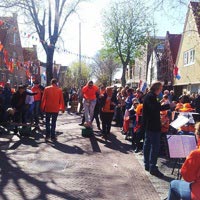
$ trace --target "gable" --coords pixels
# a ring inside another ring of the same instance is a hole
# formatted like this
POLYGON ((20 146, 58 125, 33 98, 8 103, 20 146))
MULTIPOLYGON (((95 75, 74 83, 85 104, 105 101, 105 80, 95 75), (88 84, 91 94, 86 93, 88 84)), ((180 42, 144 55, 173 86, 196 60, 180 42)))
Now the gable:
POLYGON ((20 37, 18 26, 17 19, 16 15, 13 15, 13 17, 0 17, 1 24, 0 29, 0 40, 4 46, 4 47, 8 52, 8 59, 13 58, 17 61, 23 61, 23 56, 20 37))
POLYGON ((200 30, 197 25, 197 22, 199 18, 196 16, 197 12, 197 7, 194 13, 194 5, 200 5, 200 3, 196 4, 196 2, 191 2, 188 7, 188 11, 186 17, 182 36, 180 46, 178 53, 177 60, 176 64, 179 69, 179 72, 178 72, 181 77, 181 79, 179 80, 175 79, 174 85, 187 85, 200 82, 200 60, 198 59, 200 55, 200 46, 199 48, 200 41, 199 32, 200 30), (192 56, 191 52, 195 52, 194 55, 194 62, 188 62, 188 65, 185 60, 186 58, 186 54, 189 58, 190 57, 192 56))
POLYGON ((169 41, 171 54, 173 62, 173 63, 177 63, 176 62, 177 57, 180 44, 181 38, 181 34, 169 34, 169 41))
POLYGON ((200 2, 190 2, 191 7, 191 11, 192 10, 196 25, 199 35, 200 33, 200 2))

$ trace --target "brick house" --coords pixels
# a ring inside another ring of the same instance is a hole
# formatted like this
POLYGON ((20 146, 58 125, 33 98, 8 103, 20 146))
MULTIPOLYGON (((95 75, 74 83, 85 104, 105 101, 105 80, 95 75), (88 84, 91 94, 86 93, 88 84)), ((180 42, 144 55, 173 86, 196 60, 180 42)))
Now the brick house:
POLYGON ((26 75, 29 80, 30 80, 29 83, 34 81, 35 80, 39 81, 40 82, 41 82, 40 69, 40 63, 38 59, 37 52, 37 46, 35 45, 34 44, 32 48, 29 47, 23 48, 24 64, 25 69, 26 71, 26 75))
POLYGON ((13 13, 13 17, 0 17, 0 22, 1 20, 0 27, 0 40, 4 48, 4 52, 0 59, 0 79, 2 83, 9 82, 10 82, 12 86, 20 84, 25 82, 26 80, 25 70, 23 69, 22 64, 24 60, 19 31, 17 20, 17 15, 13 13))

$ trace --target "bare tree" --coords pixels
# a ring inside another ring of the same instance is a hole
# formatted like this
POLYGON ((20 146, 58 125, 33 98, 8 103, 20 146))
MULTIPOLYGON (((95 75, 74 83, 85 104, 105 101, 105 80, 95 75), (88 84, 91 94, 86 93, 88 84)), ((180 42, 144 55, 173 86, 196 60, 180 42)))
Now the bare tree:
POLYGON ((47 83, 49 84, 53 76, 52 69, 53 65, 53 61, 55 46, 63 30, 68 18, 76 11, 77 7, 82 0, 70 0, 72 1, 64 0, 0 0, 0 7, 6 8, 10 11, 11 8, 16 9, 21 12, 22 10, 24 15, 28 17, 27 19, 30 19, 34 26, 46 54, 46 61, 47 67, 46 71, 47 77, 47 83))
POLYGON ((106 52, 103 50, 101 51, 95 55, 94 61, 91 65, 92 71, 92 75, 96 78, 98 83, 100 84, 107 85, 111 85, 115 74, 119 69, 119 63, 117 62, 112 54, 107 54, 101 55, 106 52))

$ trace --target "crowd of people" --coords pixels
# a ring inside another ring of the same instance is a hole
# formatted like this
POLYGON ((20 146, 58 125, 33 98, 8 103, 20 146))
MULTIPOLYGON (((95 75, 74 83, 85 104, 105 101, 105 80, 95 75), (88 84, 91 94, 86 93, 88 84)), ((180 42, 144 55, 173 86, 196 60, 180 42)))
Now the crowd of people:
POLYGON ((39 119, 43 121, 44 124, 44 113, 46 118, 45 123, 46 131, 46 135, 45 139, 47 142, 50 138, 53 141, 57 140, 55 132, 56 126, 56 122, 59 111, 65 112, 65 105, 63 95, 63 91, 58 87, 56 78, 51 80, 51 85, 46 87, 42 87, 37 80, 33 82, 33 86, 23 85, 19 85, 15 91, 12 90, 9 83, 6 83, 4 87, 0 85, 0 125, 7 126, 15 125, 15 128, 13 130, 16 134, 19 130, 18 127, 29 127, 34 126, 39 128, 39 123, 40 123, 39 119))
MULTIPOLYGON (((176 96, 173 91, 164 90, 161 82, 156 82, 144 91, 140 91, 140 88, 134 89, 127 86, 120 88, 102 85, 97 87, 91 80, 77 92, 74 87, 69 91, 65 89, 62 90, 58 87, 56 78, 51 80, 51 85, 45 88, 41 87, 37 81, 34 82, 33 86, 19 85, 15 92, 11 91, 10 85, 7 83, 4 87, 0 86, 0 123, 6 122, 11 114, 14 121, 17 122, 39 124, 39 118, 43 118, 45 112, 46 120, 45 124, 46 128, 46 142, 50 139, 53 141, 57 140, 55 132, 57 119, 59 111, 64 112, 70 104, 73 108, 72 111, 78 114, 84 113, 81 124, 87 128, 92 130, 92 124, 95 118, 98 129, 101 131, 102 138, 107 139, 111 131, 112 124, 121 128, 121 132, 125 135, 125 139, 132 140, 132 145, 136 153, 143 150, 144 160, 144 167, 150 174, 160 178, 164 176, 159 170, 157 166, 157 161, 160 151, 160 143, 162 136, 167 134, 170 130, 169 124, 173 121, 177 112, 195 112, 200 114, 200 95, 193 95, 184 94, 179 97, 176 96), (115 124, 111 123, 115 120, 115 124)), ((186 164, 183 164, 182 173, 187 175, 186 180, 192 182, 199 181, 200 175, 200 168, 196 169, 195 176, 190 177, 185 170, 191 164, 189 160, 186 160, 186 164)), ((175 198, 179 182, 172 182, 169 194, 169 200, 176 199, 180 197, 175 198)), ((187 132, 195 132, 194 124, 188 124, 187 126, 183 126, 180 131, 187 132)), ((192 197, 186 199, 200 199, 200 193, 196 189, 192 197)), ((195 158, 199 157, 199 149, 195 154, 195 158)), ((199 128, 196 128, 196 132, 199 137, 199 128)), ((192 191, 196 186, 190 188, 192 191)), ((192 154, 189 159, 194 156, 192 154)), ((188 183, 187 187, 192 183, 188 183)))
MULTIPOLYGON (((85 102, 84 107, 84 119, 80 125, 84 125, 88 128, 91 128, 92 122, 99 114, 102 124, 102 137, 106 139, 110 133, 112 120, 116 121, 116 125, 122 128, 122 133, 131 138, 135 148, 135 153, 142 149, 144 157, 144 168, 152 175, 161 178, 165 175, 161 172, 160 172, 157 166, 157 160, 159 155, 161 139, 162 135, 166 136, 166 135, 171 130, 169 125, 174 119, 176 113, 183 112, 196 112, 196 114, 200 114, 200 95, 192 95, 184 94, 179 97, 175 96, 174 91, 163 90, 162 82, 156 82, 148 89, 144 93, 137 89, 135 90, 127 86, 123 88, 107 87, 101 86, 98 91, 96 87, 91 80, 82 90, 82 96, 85 102), (140 143, 141 139, 144 142, 141 149, 140 143), (96 107, 99 109, 94 109, 96 107)), ((186 181, 176 180, 171 182, 169 191, 168 200, 176 200, 180 199, 195 200, 200 199, 199 185, 200 175, 200 167, 199 159, 200 153, 198 145, 197 149, 192 152, 186 160, 182 167, 181 171, 183 176, 186 181), (190 167, 194 168, 191 172, 190 167)), ((196 133, 198 144, 200 143, 200 136, 199 131, 200 123, 197 123, 195 132, 195 124, 190 124, 184 125, 180 128, 181 134, 188 133, 196 133)), ((99 120, 97 120, 97 125, 99 128, 99 120)))
POLYGON ((39 122, 39 116, 43 117, 40 109, 40 105, 44 88, 40 85, 38 81, 35 81, 33 85, 34 86, 24 85, 20 85, 15 89, 11 88, 9 83, 6 83, 4 87, 0 85, 0 108, 1 112, 0 119, 0 123, 4 123, 10 120, 12 116, 13 121, 17 122, 28 123, 33 123, 38 124, 39 122))

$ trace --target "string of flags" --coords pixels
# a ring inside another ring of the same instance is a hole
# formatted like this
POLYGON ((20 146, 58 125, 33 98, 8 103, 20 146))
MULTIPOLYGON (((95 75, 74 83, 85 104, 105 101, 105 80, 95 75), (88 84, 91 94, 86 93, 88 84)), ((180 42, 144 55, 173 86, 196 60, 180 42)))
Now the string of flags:
POLYGON ((181 79, 181 77, 179 73, 179 69, 175 64, 174 67, 173 73, 175 78, 179 80, 181 79))
MULTIPOLYGON (((44 44, 48 44, 49 48, 50 47, 54 48, 54 49, 64 53, 74 55, 78 57, 80 56, 80 54, 78 53, 73 52, 66 49, 61 48, 56 46, 52 44, 49 44, 45 41, 43 40, 38 40, 40 39, 36 36, 32 35, 29 33, 21 31, 20 34, 21 32, 22 37, 24 37, 28 39, 30 39, 34 41, 40 42, 44 44)), ((81 58, 88 59, 93 59, 95 58, 84 55, 81 55, 81 57, 81 58)))
MULTIPOLYGON (((34 42, 39 42, 44 44, 48 44, 49 45, 48 46, 53 48, 58 51, 68 54, 78 56, 76 57, 80 57, 86 59, 92 59, 92 60, 95 58, 84 55, 81 55, 78 53, 73 52, 66 49, 61 48, 56 46, 52 44, 49 44, 45 41, 44 40, 40 40, 37 36, 33 35, 33 33, 29 33, 24 31, 20 31, 20 33, 21 37, 26 38, 30 40, 30 39, 34 42)), ((0 20, 0 28, 3 29, 12 29, 9 31, 18 32, 18 28, 14 26, 14 28, 12 23, 13 22, 11 22, 4 20, 0 20)))

